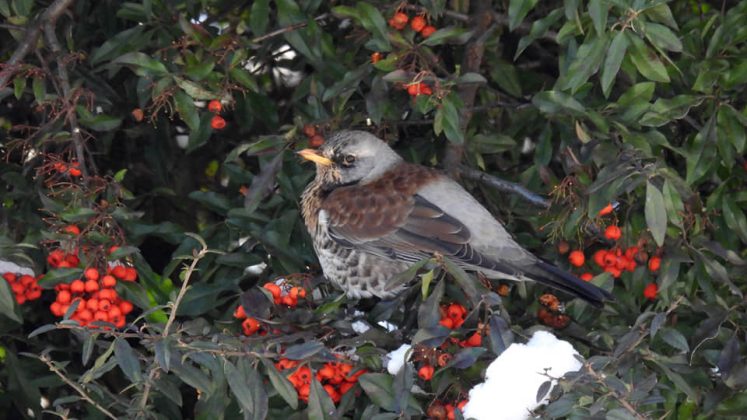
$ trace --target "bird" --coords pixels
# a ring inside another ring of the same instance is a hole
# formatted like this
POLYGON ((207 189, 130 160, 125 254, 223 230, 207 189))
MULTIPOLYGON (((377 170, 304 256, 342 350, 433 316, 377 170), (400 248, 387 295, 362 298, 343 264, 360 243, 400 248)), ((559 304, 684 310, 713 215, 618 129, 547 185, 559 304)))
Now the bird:
POLYGON ((533 281, 563 291, 599 307, 614 299, 610 293, 567 272, 536 256, 517 243, 498 220, 457 182, 439 170, 407 162, 384 141, 367 131, 343 130, 331 134, 318 149, 304 149, 297 152, 301 158, 315 163, 316 173, 301 195, 301 212, 325 278, 352 298, 371 298, 391 299, 402 293, 409 285, 390 281, 421 260, 439 255, 450 259, 465 270, 482 273, 485 277, 519 281, 533 281))

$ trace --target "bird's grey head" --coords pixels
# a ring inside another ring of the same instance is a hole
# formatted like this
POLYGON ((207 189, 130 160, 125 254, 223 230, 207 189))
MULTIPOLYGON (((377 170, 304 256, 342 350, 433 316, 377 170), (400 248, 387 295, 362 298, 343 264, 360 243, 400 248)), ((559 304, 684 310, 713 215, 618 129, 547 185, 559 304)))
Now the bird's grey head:
POLYGON ((317 169, 317 178, 325 188, 332 188, 343 185, 364 184, 376 179, 381 175, 402 161, 401 157, 394 152, 385 142, 370 133, 362 131, 346 131, 338 131, 327 137, 324 144, 317 150, 306 149, 298 153, 303 157, 316 163, 317 169))

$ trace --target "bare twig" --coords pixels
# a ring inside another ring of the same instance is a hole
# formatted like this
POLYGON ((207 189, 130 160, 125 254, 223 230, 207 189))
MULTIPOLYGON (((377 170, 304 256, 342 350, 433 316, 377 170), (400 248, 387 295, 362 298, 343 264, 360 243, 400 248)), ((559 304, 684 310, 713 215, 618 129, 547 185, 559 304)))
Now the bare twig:
MULTIPOLYGON (((198 263, 208 252, 208 247, 203 244, 202 250, 193 255, 192 262, 185 272, 184 280, 177 296, 172 305, 168 320, 164 326, 161 336, 164 340, 168 336, 171 325, 174 323, 179 305, 187 291, 190 279, 196 269, 198 263)), ((154 363, 151 368, 143 389, 143 393, 138 408, 138 413, 137 417, 140 418, 144 416, 153 382, 159 370, 158 365, 154 363)))
POLYGON ((43 28, 46 41, 56 60, 57 64, 57 72, 59 77, 66 110, 66 120, 69 122, 76 158, 86 181, 89 176, 85 156, 84 140, 81 135, 81 131, 78 125, 77 116, 75 106, 71 99, 71 87, 66 64, 63 56, 63 52, 55 32, 54 22, 46 21, 43 28))
MULTIPOLYGON (((462 64, 462 72, 467 73, 472 72, 479 73, 483 58, 486 40, 496 28, 491 7, 491 2, 486 0, 472 2, 470 20, 473 36, 466 46, 462 64)), ((458 89, 458 94, 463 104, 460 117, 460 131, 465 134, 473 113, 472 110, 478 88, 478 84, 461 84, 458 89)), ((465 144, 450 143, 444 158, 444 168, 451 174, 457 173, 464 154, 465 144)))
MULTIPOLYGON (((260 36, 253 38, 248 42, 251 44, 256 44, 264 41, 271 38, 303 28, 309 24, 306 22, 301 22, 299 23, 293 24, 276 30, 260 36)), ((318 16, 313 19, 315 21, 320 21, 326 19, 330 14, 325 13, 318 16)))
POLYGON ((35 22, 27 26, 25 35, 12 55, 11 58, 6 61, 5 66, 0 73, 0 89, 4 88, 8 82, 16 73, 18 65, 26 56, 35 49, 43 26, 48 23, 53 25, 56 21, 74 0, 55 0, 41 15, 35 22))
POLYGON ((526 201, 536 206, 546 208, 550 208, 550 201, 518 184, 511 182, 466 166, 459 166, 459 173, 465 178, 481 182, 494 188, 499 191, 511 193, 517 195, 526 201))
POLYGON ((34 356, 48 366, 49 370, 56 374, 63 382, 75 390, 82 398, 93 406, 106 416, 109 418, 116 420, 118 418, 104 407, 90 397, 86 391, 77 383, 68 378, 54 363, 46 354, 41 356, 34 356))

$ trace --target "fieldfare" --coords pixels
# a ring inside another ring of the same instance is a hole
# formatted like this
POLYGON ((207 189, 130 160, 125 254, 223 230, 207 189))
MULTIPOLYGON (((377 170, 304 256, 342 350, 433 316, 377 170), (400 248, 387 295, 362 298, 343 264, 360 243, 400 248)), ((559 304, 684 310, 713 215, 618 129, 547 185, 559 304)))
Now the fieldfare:
POLYGON ((303 192, 301 200, 302 213, 325 277, 353 298, 370 297, 391 298, 405 289, 407 284, 390 285, 390 279, 406 270, 414 263, 437 254, 448 257, 465 269, 482 273, 487 277, 521 281, 532 280, 566 292, 599 306, 613 297, 607 292, 542 260, 520 246, 491 214, 459 184, 437 170, 406 162, 383 141, 369 133, 361 131, 340 131, 328 137, 318 150, 306 149, 297 153, 316 164, 316 177, 303 192))

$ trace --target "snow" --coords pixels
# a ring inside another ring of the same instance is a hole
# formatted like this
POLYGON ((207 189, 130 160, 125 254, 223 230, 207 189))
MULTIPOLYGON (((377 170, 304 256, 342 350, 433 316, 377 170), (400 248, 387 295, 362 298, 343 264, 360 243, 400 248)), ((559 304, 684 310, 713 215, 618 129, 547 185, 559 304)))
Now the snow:
POLYGON ((0 274, 8 272, 25 275, 29 275, 34 276, 33 270, 27 267, 20 266, 10 261, 0 260, 0 274))
POLYGON ((406 361, 405 358, 407 353, 410 349, 412 345, 406 344, 402 344, 399 348, 389 353, 385 357, 386 367, 388 372, 392 375, 396 375, 403 366, 406 361))
POLYGON ((351 325, 352 328, 356 333, 361 334, 365 333, 367 331, 371 328, 367 322, 360 320, 355 320, 351 325))
MULTIPOLYGON (((527 344, 513 344, 491 363, 487 369, 485 382, 477 385, 469 392, 469 401, 464 410, 464 418, 474 418, 480 420, 519 420, 529 418, 531 411, 548 401, 549 391, 541 401, 537 403, 537 392, 540 386, 549 379, 545 374, 557 378, 568 372, 577 371, 583 366, 574 356, 579 354, 567 341, 559 340, 551 333, 537 330, 527 344)), ((554 388, 556 380, 551 384, 554 388)))

